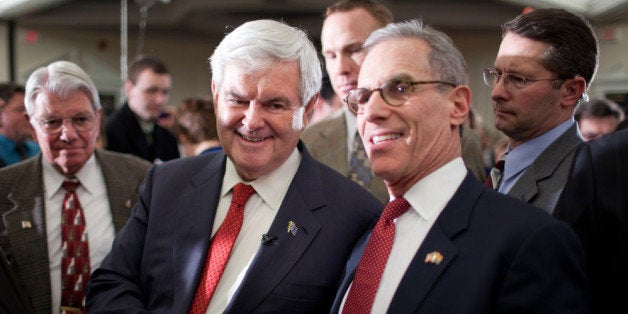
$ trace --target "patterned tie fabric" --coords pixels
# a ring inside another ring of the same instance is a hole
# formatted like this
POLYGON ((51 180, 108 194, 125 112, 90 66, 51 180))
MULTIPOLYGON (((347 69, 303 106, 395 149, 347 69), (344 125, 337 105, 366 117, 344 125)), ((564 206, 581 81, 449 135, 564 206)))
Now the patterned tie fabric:
POLYGON ((485 180, 485 185, 489 188, 494 190, 498 190, 500 185, 504 169, 507 153, 504 153, 500 159, 496 162, 494 166, 485 180))
POLYGON ((359 183, 362 187, 368 188, 372 179, 373 175, 371 171, 370 164, 369 160, 367 155, 361 138, 358 132, 356 132, 352 145, 352 152, 350 161, 349 166, 349 178, 353 181, 359 183))
POLYGON ((252 186, 239 183, 234 186, 232 200, 226 217, 211 241, 210 247, 206 259, 203 274, 201 278, 190 311, 192 314, 205 313, 214 292, 228 261, 230 254, 243 222, 244 207, 246 202, 255 191, 252 186))
POLYGON ((63 254, 62 261, 62 293, 60 313, 85 313, 85 286, 91 273, 90 266, 88 242, 87 233, 85 229, 85 220, 83 210, 76 193, 76 188, 81 184, 75 179, 67 179, 62 185, 66 192, 62 207, 62 250, 63 254))
POLYGON ((387 205, 372 232, 369 240, 357 268, 353 282, 347 296, 343 310, 343 314, 370 313, 379 284, 393 244, 395 232, 395 226, 393 220, 408 210, 410 205, 405 198, 401 197, 394 200, 387 205))

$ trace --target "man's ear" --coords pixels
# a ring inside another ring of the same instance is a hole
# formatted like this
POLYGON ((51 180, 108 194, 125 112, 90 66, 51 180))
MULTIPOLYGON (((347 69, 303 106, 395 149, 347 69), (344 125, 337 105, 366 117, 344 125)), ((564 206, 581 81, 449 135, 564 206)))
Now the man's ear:
POLYGON ((303 117, 303 128, 307 127, 308 122, 318 98, 320 97, 320 93, 318 93, 313 96, 305 107, 305 111, 303 117))
POLYGON ((133 83, 129 80, 127 79, 124 84, 124 90, 127 97, 128 99, 131 90, 133 86, 133 83))
POLYGON ((450 100, 453 104, 453 108, 450 115, 450 124, 453 126, 457 126, 462 125, 467 118, 470 109, 471 99, 471 92, 468 86, 464 85, 461 85, 454 88, 450 93, 450 100))
POLYGON ((576 105, 578 101, 586 90, 586 80, 580 76, 576 76, 575 78, 566 80, 561 86, 561 97, 562 101, 560 105, 570 107, 576 105))

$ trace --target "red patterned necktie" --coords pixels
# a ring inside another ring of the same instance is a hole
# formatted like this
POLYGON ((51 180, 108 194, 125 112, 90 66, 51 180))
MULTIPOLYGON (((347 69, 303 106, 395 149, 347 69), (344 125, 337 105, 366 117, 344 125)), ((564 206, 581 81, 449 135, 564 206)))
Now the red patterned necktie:
POLYGON ((401 197, 394 200, 387 205, 372 232, 369 240, 357 268, 353 282, 347 296, 343 310, 343 314, 370 313, 379 284, 391 250, 394 239, 395 231, 395 226, 393 220, 408 210, 410 205, 405 198, 401 197))
POLYGON ((245 203, 255 191, 252 186, 239 183, 234 186, 232 200, 226 217, 211 241, 210 247, 206 259, 203 274, 201 278, 189 313, 195 314, 200 313, 205 313, 219 281, 228 261, 234 243, 242 226, 244 209, 245 203))
POLYGON ((66 192, 62 207, 62 249, 63 253, 62 262, 62 293, 60 313, 85 313, 84 297, 86 284, 91 272, 90 267, 89 252, 87 234, 85 227, 85 220, 83 210, 76 193, 76 188, 81 184, 75 179, 67 179, 62 185, 66 192))

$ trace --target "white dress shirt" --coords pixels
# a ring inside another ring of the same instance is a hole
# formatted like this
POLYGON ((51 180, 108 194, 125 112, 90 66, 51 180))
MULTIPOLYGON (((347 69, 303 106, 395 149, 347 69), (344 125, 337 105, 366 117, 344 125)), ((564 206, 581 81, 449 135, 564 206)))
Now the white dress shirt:
MULTIPOLYGON (((391 251, 376 294, 371 313, 386 313, 399 284, 404 274, 425 238, 440 214, 459 187, 466 176, 467 170, 461 157, 451 161, 419 181, 406 192, 404 198, 411 204, 411 209, 394 220, 395 226, 395 236, 391 251)), ((342 311, 347 294, 351 287, 349 287, 341 305, 342 311)))
MULTIPOLYGON (((285 195, 301 162, 301 155, 296 147, 287 160, 279 167, 273 171, 251 182, 245 182, 253 187, 256 191, 245 204, 243 223, 232 249, 229 259, 206 312, 211 313, 222 313, 225 309, 245 276, 250 264, 260 247, 262 235, 267 233, 283 201, 285 195)), ((227 159, 226 168, 216 215, 212 231, 212 237, 217 231, 227 214, 232 198, 232 188, 237 184, 244 181, 237 173, 231 160, 227 159)))
MULTIPOLYGON (((104 178, 101 168, 93 154, 83 167, 74 176, 79 180, 80 184, 76 191, 84 212, 90 257, 90 263, 92 272, 98 267, 110 250, 115 236, 115 231, 104 178)), ((61 269, 62 249, 61 228, 62 204, 66 191, 62 188, 62 184, 67 178, 56 170, 48 161, 42 159, 45 203, 46 226, 51 286, 52 313, 58 313, 61 300, 61 269)))

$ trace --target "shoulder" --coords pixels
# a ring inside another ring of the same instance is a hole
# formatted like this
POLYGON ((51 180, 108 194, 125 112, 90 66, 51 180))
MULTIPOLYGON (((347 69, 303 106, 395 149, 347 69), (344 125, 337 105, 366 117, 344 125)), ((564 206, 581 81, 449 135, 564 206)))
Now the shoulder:
POLYGON ((346 207, 349 211, 356 212, 360 208, 367 209, 368 215, 379 214, 383 208, 383 204, 374 196, 370 192, 351 180, 347 178, 331 168, 315 159, 305 151, 303 161, 303 166, 308 167, 298 174, 306 178, 311 190, 320 185, 321 194, 315 193, 311 193, 311 195, 321 195, 328 204, 328 205, 346 207))
POLYGON ((347 124, 345 122, 344 110, 339 110, 331 116, 325 119, 315 123, 305 128, 303 132, 301 137, 304 141, 313 140, 317 138, 326 134, 332 134, 332 133, 337 135, 337 131, 347 124))

